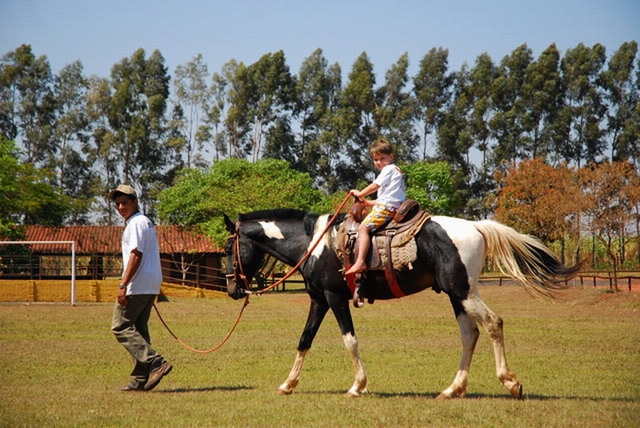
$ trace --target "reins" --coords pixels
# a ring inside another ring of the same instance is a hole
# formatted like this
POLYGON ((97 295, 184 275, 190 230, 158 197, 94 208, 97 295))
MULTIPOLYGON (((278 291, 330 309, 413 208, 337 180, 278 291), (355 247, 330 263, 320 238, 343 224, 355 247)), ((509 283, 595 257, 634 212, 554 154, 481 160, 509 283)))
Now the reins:
MULTIPOLYGON (((246 295, 244 303, 231 329, 219 344, 212 348, 207 350, 201 350, 191 347, 175 335, 163 319, 157 307, 154 302, 153 306, 162 324, 174 339, 184 347, 192 352, 201 353, 208 353, 216 351, 226 343, 234 331, 238 324, 246 307, 249 303, 249 297, 253 294, 260 295, 271 290, 281 284, 293 275, 299 268, 309 257, 332 225, 346 203, 352 195, 349 193, 342 202, 316 241, 302 258, 285 276, 273 284, 263 289, 256 291, 251 291, 249 282, 244 274, 242 264, 239 255, 239 238, 238 227, 236 227, 236 233, 230 236, 228 239, 236 237, 236 241, 234 247, 234 251, 236 260, 241 273, 239 275, 243 280, 247 287, 245 290, 246 295)), ((235 274, 226 276, 235 276, 235 274)))

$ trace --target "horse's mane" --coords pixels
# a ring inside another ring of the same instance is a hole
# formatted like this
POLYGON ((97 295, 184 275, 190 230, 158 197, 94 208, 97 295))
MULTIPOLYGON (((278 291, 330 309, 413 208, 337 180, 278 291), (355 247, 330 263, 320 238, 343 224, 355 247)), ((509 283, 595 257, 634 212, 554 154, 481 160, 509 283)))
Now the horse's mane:
POLYGON ((295 209, 291 209, 281 208, 283 209, 260 210, 247 213, 242 213, 238 215, 238 221, 268 220, 272 221, 279 220, 295 220, 304 219, 307 214, 306 211, 295 209))

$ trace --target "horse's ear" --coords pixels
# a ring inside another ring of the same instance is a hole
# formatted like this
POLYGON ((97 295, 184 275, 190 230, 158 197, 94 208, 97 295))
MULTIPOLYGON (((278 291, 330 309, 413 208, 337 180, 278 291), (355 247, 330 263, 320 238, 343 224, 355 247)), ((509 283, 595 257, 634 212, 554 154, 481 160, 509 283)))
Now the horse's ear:
POLYGON ((223 215, 225 223, 226 228, 229 232, 230 233, 235 233, 235 225, 225 213, 223 213, 223 215))

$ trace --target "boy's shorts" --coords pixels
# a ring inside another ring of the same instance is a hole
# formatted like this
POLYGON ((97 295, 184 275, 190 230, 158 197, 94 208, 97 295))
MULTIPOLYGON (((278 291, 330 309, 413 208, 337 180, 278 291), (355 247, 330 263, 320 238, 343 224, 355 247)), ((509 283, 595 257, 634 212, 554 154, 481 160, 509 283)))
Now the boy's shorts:
POLYGON ((370 233, 374 232, 383 228, 386 224, 390 222, 394 216, 397 210, 394 206, 388 205, 376 204, 362 222, 362 224, 368 228, 370 233))

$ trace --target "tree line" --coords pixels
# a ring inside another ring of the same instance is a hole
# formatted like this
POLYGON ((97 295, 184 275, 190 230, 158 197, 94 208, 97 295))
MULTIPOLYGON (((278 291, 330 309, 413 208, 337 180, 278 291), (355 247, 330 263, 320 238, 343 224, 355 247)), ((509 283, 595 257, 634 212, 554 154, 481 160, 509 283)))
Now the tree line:
POLYGON ((640 164, 640 59, 636 40, 621 44, 609 57, 600 43, 590 47, 580 44, 562 54, 553 43, 536 58, 525 43, 497 62, 485 53, 456 71, 449 68, 447 48, 431 48, 420 60, 416 75, 409 76, 409 57, 405 52, 385 73, 381 82, 377 82, 373 64, 364 51, 354 62, 344 81, 340 64, 330 64, 319 48, 303 61, 297 74, 290 71, 283 51, 266 54, 250 65, 231 59, 219 71, 210 73, 200 53, 170 74, 162 54, 156 50, 149 55, 141 48, 112 66, 110 77, 86 76, 81 61, 70 63, 54 74, 45 55, 36 56, 28 44, 5 54, 0 62, 0 134, 5 141, 18 141, 19 153, 14 146, 5 148, 22 164, 49 171, 40 178, 66 198, 68 209, 60 212, 55 221, 62 224, 113 223, 117 221, 105 195, 107 190, 124 181, 138 186, 146 212, 155 217, 159 192, 172 186, 185 168, 205 170, 222 159, 237 158, 254 162, 270 158, 286 161, 293 170, 310 175, 314 187, 329 195, 355 187, 374 177, 367 147, 380 135, 395 143, 398 159, 407 164, 438 161, 449 164, 457 204, 451 205, 452 214, 472 218, 491 216, 495 207, 488 200, 500 184, 495 175, 514 167, 524 159, 541 158, 554 167, 564 164, 578 168, 603 162, 628 160, 640 164))

